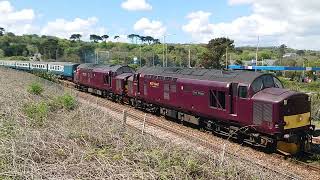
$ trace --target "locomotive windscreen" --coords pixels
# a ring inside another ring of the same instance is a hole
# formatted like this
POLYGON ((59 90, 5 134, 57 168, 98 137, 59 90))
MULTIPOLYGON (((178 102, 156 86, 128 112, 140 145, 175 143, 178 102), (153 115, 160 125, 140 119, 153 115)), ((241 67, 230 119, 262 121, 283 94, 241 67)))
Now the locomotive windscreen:
POLYGON ((270 88, 272 87, 279 88, 283 88, 283 86, 281 82, 275 77, 273 75, 267 74, 269 75, 264 75, 259 77, 255 80, 254 81, 251 85, 251 86, 253 90, 254 94, 266 88, 270 88))

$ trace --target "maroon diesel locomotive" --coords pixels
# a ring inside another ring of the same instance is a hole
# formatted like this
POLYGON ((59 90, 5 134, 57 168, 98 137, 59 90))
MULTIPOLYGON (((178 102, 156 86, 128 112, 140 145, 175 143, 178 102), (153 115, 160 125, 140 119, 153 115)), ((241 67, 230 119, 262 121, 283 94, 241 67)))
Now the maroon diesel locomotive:
POLYGON ((218 134, 225 135, 253 145, 280 149, 293 154, 302 151, 307 150, 314 128, 311 124, 310 116, 311 106, 309 95, 284 89, 278 78, 271 74, 255 72, 239 71, 226 71, 207 69, 167 68, 142 68, 135 73, 129 67, 123 66, 104 66, 101 76, 96 74, 99 68, 95 68, 88 70, 87 65, 80 65, 76 74, 76 80, 77 86, 84 90, 101 95, 112 97, 112 99, 128 103, 138 108, 154 113, 203 127, 218 134), (92 79, 87 80, 89 75, 92 79), (93 71, 91 75, 88 71, 93 71))
POLYGON ((84 91, 106 97, 116 101, 123 101, 123 98, 127 97, 126 94, 127 88, 126 86, 128 78, 133 75, 134 71, 133 69, 127 66, 115 65, 108 65, 86 64, 80 64, 77 68, 74 79, 77 88, 84 91))

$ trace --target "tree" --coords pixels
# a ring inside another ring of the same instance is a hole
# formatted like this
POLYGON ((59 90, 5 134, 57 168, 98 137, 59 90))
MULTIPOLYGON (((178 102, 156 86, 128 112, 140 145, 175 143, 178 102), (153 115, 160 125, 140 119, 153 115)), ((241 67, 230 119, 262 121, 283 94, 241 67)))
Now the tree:
POLYGON ((5 31, 6 30, 2 27, 0 27, 0 36, 3 36, 5 31))
POLYGON ((221 62, 223 55, 226 55, 226 51, 230 52, 234 50, 234 41, 224 37, 222 38, 217 38, 210 40, 206 47, 207 47, 207 52, 206 52, 202 54, 202 58, 204 58, 205 63, 201 64, 206 68, 221 68, 221 62))
POLYGON ((60 45, 59 44, 59 39, 55 38, 48 37, 50 38, 46 38, 43 42, 40 43, 39 47, 38 47, 41 54, 44 55, 45 58, 50 59, 58 59, 58 57, 62 56, 64 51, 60 45))
POLYGON ((280 64, 278 65, 282 65, 282 60, 286 50, 287 46, 285 44, 281 44, 283 45, 279 46, 279 54, 280 64))
MULTIPOLYGON (((214 62, 212 61, 213 57, 213 53, 211 52, 209 52, 208 48, 207 50, 201 53, 200 56, 201 61, 200 63, 200 67, 204 67, 207 68, 212 67, 214 62)), ((220 62, 219 65, 220 67, 220 62)), ((216 66, 218 66, 217 64, 216 66)))
POLYGON ((279 46, 279 56, 282 58, 284 56, 287 46, 285 44, 281 44, 283 45, 279 46))
POLYGON ((7 32, 6 35, 10 37, 15 37, 15 34, 11 32, 7 32))
POLYGON ((240 48, 235 48, 235 52, 237 55, 241 55, 243 52, 244 51, 240 48))
POLYGON ((272 52, 268 51, 264 50, 265 51, 261 51, 259 54, 259 60, 266 59, 271 59, 272 54, 270 53, 272 52))
POLYGON ((72 41, 78 40, 80 43, 80 38, 83 36, 80 34, 72 34, 70 38, 70 40, 74 40, 72 41))
POLYGON ((161 44, 159 39, 154 39, 153 42, 153 44, 161 44))
POLYGON ((235 65, 243 65, 243 62, 241 60, 237 59, 235 62, 235 65))
POLYGON ((139 36, 139 38, 142 43, 146 42, 147 37, 143 36, 139 36))
POLYGON ((90 36, 90 40, 96 43, 103 40, 102 37, 94 34, 91 34, 90 36))
POLYGON ((145 41, 150 45, 153 41, 154 43, 154 38, 150 36, 146 36, 145 39, 145 41))
POLYGON ((134 42, 135 34, 131 34, 127 36, 129 40, 130 38, 133 44, 134 42))
POLYGON ((134 34, 135 43, 138 44, 138 40, 141 40, 141 37, 143 37, 137 34, 134 34))
POLYGON ((120 38, 121 37, 117 35, 113 37, 115 38, 114 39, 116 40, 120 38))
POLYGON ((130 40, 131 38, 132 43, 136 42, 134 43, 137 44, 138 39, 141 39, 141 36, 136 34, 131 34, 127 36, 130 40))
POLYGON ((0 58, 3 58, 5 56, 5 52, 1 49, 0 50, 0 58))
POLYGON ((109 35, 102 35, 101 37, 104 41, 105 39, 105 43, 106 41, 109 37, 109 35))
POLYGON ((297 50, 296 54, 297 53, 300 57, 301 56, 305 54, 305 51, 303 50, 297 50))

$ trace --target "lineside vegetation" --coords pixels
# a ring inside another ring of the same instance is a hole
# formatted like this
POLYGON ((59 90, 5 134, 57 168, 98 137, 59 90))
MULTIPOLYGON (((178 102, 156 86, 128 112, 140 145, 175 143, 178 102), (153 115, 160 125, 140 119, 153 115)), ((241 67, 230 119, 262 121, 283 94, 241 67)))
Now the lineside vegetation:
POLYGON ((214 152, 210 153, 176 145, 148 135, 144 135, 129 127, 124 131, 120 118, 101 111, 94 107, 78 102, 76 98, 76 92, 66 89, 54 83, 39 78, 31 74, 7 69, 0 68, 0 94, 7 94, 0 97, 0 179, 126 179, 271 179, 281 179, 278 174, 264 170, 251 164, 241 162, 238 160, 227 157, 221 158, 221 152, 214 152), (41 95, 36 95, 25 90, 34 82, 37 82, 42 88, 41 95))

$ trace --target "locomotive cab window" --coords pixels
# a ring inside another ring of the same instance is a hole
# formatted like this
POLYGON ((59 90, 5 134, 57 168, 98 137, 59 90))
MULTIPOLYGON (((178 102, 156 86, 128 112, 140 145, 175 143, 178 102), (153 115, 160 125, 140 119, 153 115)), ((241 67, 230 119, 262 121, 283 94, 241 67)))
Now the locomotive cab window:
POLYGON ((210 98, 210 106, 214 108, 222 109, 226 109, 225 92, 221 91, 211 90, 209 94, 210 98))
POLYGON ((238 95, 240 98, 247 98, 248 91, 247 90, 247 86, 239 86, 238 95))
POLYGON ((271 87, 278 88, 283 88, 283 86, 281 82, 275 77, 272 75, 268 74, 259 77, 255 80, 254 81, 251 85, 252 91, 253 89, 254 94, 264 89, 269 88, 273 88, 271 87))
POLYGON ((107 75, 105 75, 104 79, 104 83, 107 84, 109 84, 109 76, 107 75))

